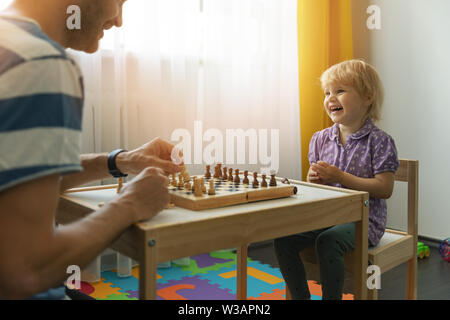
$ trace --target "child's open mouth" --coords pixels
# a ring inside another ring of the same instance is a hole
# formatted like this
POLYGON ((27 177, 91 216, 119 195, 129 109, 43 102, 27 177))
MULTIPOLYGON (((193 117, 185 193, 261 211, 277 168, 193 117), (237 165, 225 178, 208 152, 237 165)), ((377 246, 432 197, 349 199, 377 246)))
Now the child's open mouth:
POLYGON ((335 107, 331 107, 330 109, 332 113, 338 112, 344 109, 342 108, 344 107, 338 106, 333 106, 335 107))

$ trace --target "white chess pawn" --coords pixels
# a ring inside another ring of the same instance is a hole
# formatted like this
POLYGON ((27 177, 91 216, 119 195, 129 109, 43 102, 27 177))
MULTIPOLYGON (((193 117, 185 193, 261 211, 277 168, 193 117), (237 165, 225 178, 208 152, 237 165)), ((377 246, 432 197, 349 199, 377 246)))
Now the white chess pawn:
POLYGON ((214 180, 212 179, 210 180, 209 181, 209 185, 208 194, 211 195, 215 195, 214 180))
POLYGON ((194 182, 194 194, 197 198, 198 197, 203 195, 201 181, 200 179, 196 179, 194 182))

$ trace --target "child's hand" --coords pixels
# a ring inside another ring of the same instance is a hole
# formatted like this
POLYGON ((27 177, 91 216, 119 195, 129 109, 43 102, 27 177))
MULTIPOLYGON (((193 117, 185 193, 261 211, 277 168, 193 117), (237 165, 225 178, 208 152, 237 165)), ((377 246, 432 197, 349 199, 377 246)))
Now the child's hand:
POLYGON ((312 169, 312 167, 310 167, 308 172, 307 175, 307 182, 320 184, 324 184, 324 183, 319 177, 317 172, 312 169))
POLYGON ((319 179, 325 183, 341 183, 342 179, 343 173, 340 169, 335 166, 334 166, 322 161, 318 161, 317 163, 311 165, 310 171, 316 172, 319 179))

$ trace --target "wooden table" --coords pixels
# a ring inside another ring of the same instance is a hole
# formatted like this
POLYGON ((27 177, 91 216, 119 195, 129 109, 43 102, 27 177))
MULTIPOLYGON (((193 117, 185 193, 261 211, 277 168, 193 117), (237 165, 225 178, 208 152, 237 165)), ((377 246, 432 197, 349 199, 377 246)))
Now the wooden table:
MULTIPOLYGON (((129 228, 110 247, 130 257, 139 262, 139 299, 156 299, 156 280, 158 263, 232 247, 237 247, 237 299, 247 299, 247 244, 345 223, 355 222, 355 249, 354 260, 355 299, 366 299, 367 295, 366 285, 368 253, 368 193, 324 186, 297 181, 290 181, 298 187, 298 194, 288 198, 262 201, 220 208, 198 211, 193 211, 177 207, 164 210, 151 220, 137 223, 129 228)), ((72 222, 98 209, 99 202, 107 202, 116 196, 116 189, 106 189, 65 194, 61 196, 57 217, 57 222, 63 224, 72 222)))

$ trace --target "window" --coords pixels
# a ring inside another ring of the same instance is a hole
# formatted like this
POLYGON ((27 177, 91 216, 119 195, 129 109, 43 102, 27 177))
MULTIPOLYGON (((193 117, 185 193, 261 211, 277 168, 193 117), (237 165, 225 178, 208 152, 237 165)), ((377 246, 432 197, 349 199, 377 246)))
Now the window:
POLYGON ((12 0, 0 0, 0 10, 3 10, 4 9, 11 4, 12 0))

